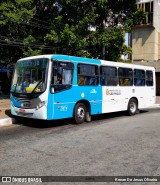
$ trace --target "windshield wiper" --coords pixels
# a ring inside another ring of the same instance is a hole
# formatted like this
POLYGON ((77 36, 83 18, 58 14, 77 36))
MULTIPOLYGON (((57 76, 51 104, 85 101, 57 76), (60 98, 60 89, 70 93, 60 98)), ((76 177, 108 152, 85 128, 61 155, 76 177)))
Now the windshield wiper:
POLYGON ((34 88, 31 93, 32 95, 33 93, 42 81, 41 79, 34 88))

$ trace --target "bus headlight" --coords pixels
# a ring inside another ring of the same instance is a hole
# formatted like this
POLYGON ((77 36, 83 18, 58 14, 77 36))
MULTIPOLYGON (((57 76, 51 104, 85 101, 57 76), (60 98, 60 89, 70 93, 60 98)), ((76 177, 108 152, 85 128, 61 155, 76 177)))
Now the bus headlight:
POLYGON ((45 101, 38 103, 38 104, 35 109, 37 110, 44 106, 46 103, 46 101, 45 101))

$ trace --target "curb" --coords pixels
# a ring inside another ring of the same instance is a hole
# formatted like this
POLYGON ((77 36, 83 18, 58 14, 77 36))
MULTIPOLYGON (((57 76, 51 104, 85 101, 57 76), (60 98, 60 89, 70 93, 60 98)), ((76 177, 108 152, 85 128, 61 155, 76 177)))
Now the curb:
POLYGON ((16 119, 12 118, 2 118, 4 119, 0 119, 0 127, 5 126, 9 126, 15 123, 16 123, 16 119))
POLYGON ((147 108, 147 109, 154 108, 160 108, 160 104, 155 104, 152 106, 147 108))
MULTIPOLYGON (((0 127, 5 126, 9 126, 15 123, 16 123, 16 119, 14 118, 3 118, 1 119, 0 120, 0 127)), ((148 109, 153 109, 160 108, 160 104, 156 104, 152 106, 147 108, 148 109)))

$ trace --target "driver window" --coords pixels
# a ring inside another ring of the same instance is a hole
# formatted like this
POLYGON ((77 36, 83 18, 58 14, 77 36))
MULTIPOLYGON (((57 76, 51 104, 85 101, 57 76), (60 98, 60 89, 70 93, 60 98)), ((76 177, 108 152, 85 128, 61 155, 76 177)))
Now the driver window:
POLYGON ((62 83, 63 84, 71 84, 72 76, 72 70, 64 69, 63 70, 62 83))
POLYGON ((70 88, 72 84, 73 74, 73 63, 67 62, 60 62, 54 61, 53 64, 52 73, 51 88, 54 88, 54 92, 58 92, 63 90, 68 89, 70 88))

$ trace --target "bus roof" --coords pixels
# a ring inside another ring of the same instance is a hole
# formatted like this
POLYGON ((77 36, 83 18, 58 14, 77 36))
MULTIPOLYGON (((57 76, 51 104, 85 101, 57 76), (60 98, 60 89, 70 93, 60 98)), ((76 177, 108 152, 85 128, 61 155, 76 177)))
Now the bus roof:
POLYGON ((101 64, 101 61, 98 59, 86 58, 73 56, 65 55, 54 55, 53 54, 52 59, 60 60, 69 61, 79 62, 86 63, 101 64))
POLYGON ((133 68, 151 70, 153 70, 154 72, 155 68, 151 66, 140 65, 132 63, 128 63, 118 62, 109 61, 101 60, 101 65, 105 65, 109 66, 118 67, 133 68))
POLYGON ((86 63, 101 65, 111 66, 118 67, 135 68, 142 69, 155 70, 155 68, 150 66, 140 65, 135 64, 131 63, 116 62, 112 61, 102 60, 98 59, 86 58, 73 56, 57 54, 50 54, 46 55, 40 55, 34 56, 23 58, 17 61, 20 61, 34 59, 43 58, 47 58, 55 60, 68 61, 73 61, 79 63, 79 62, 86 63))
POLYGON ((72 56, 67 55, 53 54, 54 55, 48 54, 50 55, 40 55, 34 56, 23 58, 17 61, 29 60, 32 59, 45 58, 49 58, 55 60, 70 61, 79 62, 90 63, 97 64, 101 64, 101 61, 98 59, 87 58, 72 56))

